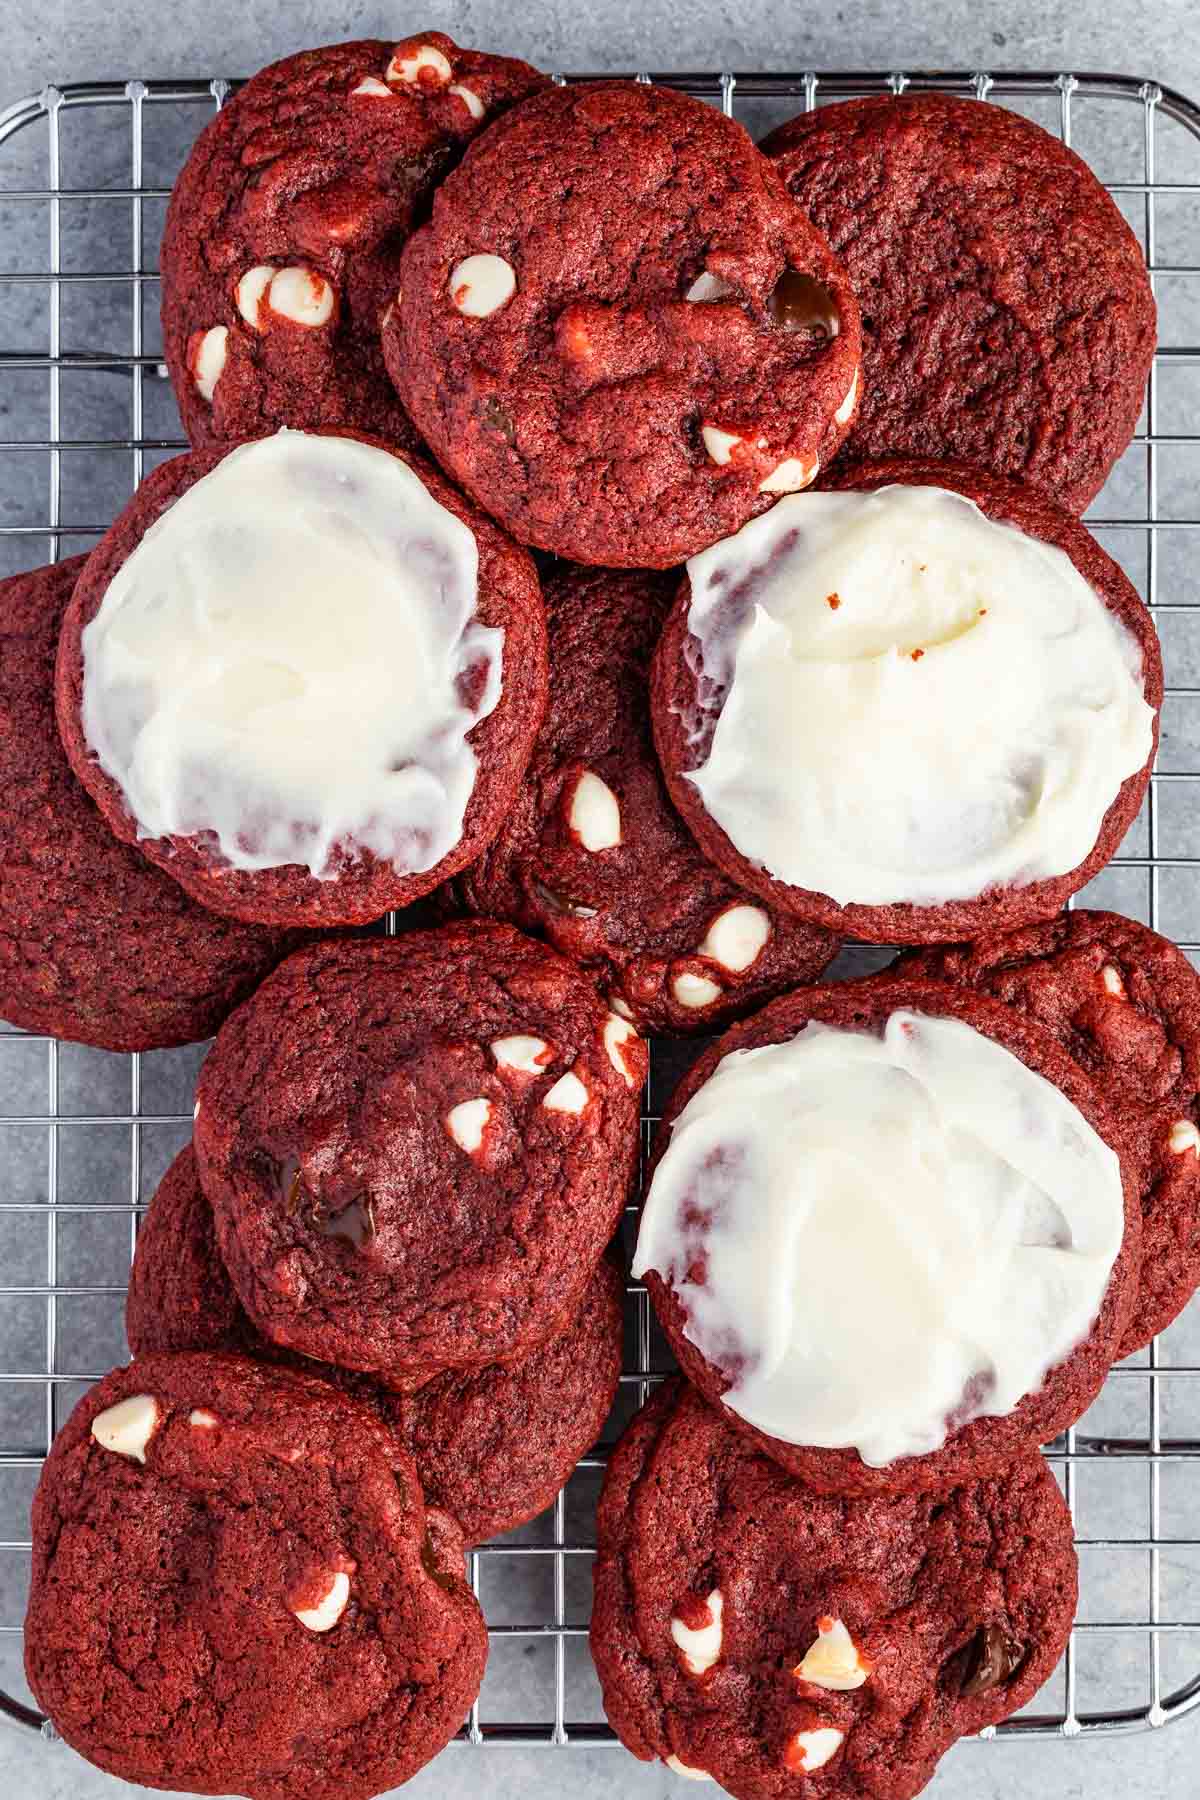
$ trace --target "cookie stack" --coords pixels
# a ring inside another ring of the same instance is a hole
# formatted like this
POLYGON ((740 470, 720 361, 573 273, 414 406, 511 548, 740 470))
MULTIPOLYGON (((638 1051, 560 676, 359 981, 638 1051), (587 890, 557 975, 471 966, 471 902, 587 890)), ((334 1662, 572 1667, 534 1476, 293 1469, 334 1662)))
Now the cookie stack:
POLYGON ((637 1171, 647 1034, 712 1035, 660 1125, 634 1258, 679 1365, 612 1452, 599 1511, 592 1647, 611 1723, 633 1752, 738 1795, 905 1800, 954 1741, 1023 1705, 1058 1662, 1077 1603, 1071 1519, 1038 1449, 1081 1417, 1111 1366, 1171 1320, 1200 1277, 1200 981, 1178 949, 1130 920, 1062 908, 1110 859, 1147 792, 1164 686, 1154 624, 1130 583, 1077 519, 1132 436, 1154 348, 1154 306, 1139 246, 1084 164, 1036 127, 993 106, 929 96, 848 103, 793 121, 757 149, 737 123, 676 91, 614 80, 569 86, 432 33, 305 51, 256 75, 207 126, 175 187, 162 250, 164 349, 192 450, 153 472, 91 555, 0 589, 6 806, 0 824, 0 1012, 30 1028, 130 1050, 217 1035, 199 1078, 193 1141, 169 1171, 140 1230, 126 1318, 135 1359, 84 1399, 51 1450, 36 1500, 27 1661, 33 1691, 71 1744, 128 1780, 203 1792, 361 1800, 407 1778, 454 1734, 481 1682, 487 1635, 461 1556, 545 1508, 604 1425, 620 1373, 620 1271, 611 1245, 637 1171), (909 948, 882 976, 817 986, 845 935, 909 948))

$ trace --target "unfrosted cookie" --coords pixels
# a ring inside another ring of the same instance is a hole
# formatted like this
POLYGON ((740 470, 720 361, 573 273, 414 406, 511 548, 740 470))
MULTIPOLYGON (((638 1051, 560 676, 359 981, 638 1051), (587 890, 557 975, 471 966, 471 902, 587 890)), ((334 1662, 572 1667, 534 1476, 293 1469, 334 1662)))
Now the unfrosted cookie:
POLYGON ((622 1285, 614 1263, 603 1259, 589 1284, 579 1314, 527 1361, 468 1372, 448 1371, 406 1395, 389 1389, 370 1376, 312 1362, 278 1347, 256 1330, 242 1308, 217 1251, 211 1208, 200 1190, 190 1145, 169 1168, 139 1229, 126 1309, 126 1332, 135 1356, 158 1350, 234 1351, 307 1369, 375 1408, 415 1458, 427 1501, 454 1516, 469 1546, 513 1529, 549 1506, 579 1459, 599 1437, 617 1388, 622 1352, 622 1285))
POLYGON ((416 437, 387 377, 379 344, 380 322, 396 296, 400 254, 432 191, 470 139, 504 108, 545 85, 545 78, 522 62, 463 49, 439 31, 395 41, 363 40, 307 50, 266 67, 229 98, 198 139, 173 189, 161 251, 163 347, 188 437, 197 446, 252 437, 282 425, 313 428, 347 425, 404 446, 416 437))
POLYGON ((639 1100, 647 1063, 645 1045, 572 964, 505 925, 471 922, 396 938, 332 942, 290 958, 227 1023, 201 1071, 194 1141, 202 1186, 213 1208, 220 1253, 249 1317, 274 1341, 323 1360, 403 1379, 527 1358, 573 1318, 620 1216, 637 1157, 639 1100))
POLYGON ((0 1016, 19 1027, 115 1051, 144 1050, 205 1039, 281 957, 302 940, 298 934, 222 919, 199 905, 131 846, 117 840, 68 767, 54 719, 54 661, 61 619, 87 558, 79 557, 0 583, 0 1016))
POLYGON ((88 560, 64 618, 57 668, 57 718, 69 761, 117 836, 139 848, 205 906, 229 916, 277 924, 362 924, 418 898, 477 855, 500 826, 524 770, 545 705, 546 655, 544 611, 533 561, 426 464, 352 432, 280 432, 247 444, 191 452, 157 468, 142 485, 88 560))
POLYGON ((205 1794, 241 1793, 255 1800, 364 1800, 414 1775, 455 1733, 480 1686, 488 1646, 483 1618, 464 1578, 462 1540, 450 1519, 425 1507, 413 1462, 373 1413, 317 1379, 224 1355, 151 1355, 107 1376, 80 1401, 51 1449, 32 1507, 33 1571, 24 1642, 29 1686, 63 1738, 92 1763, 129 1781, 205 1794))
POLYGON ((714 108, 674 91, 613 80, 555 89, 534 97, 493 125, 435 195, 431 221, 412 236, 402 260, 400 297, 382 333, 388 368, 416 425, 443 466, 520 540, 587 564, 668 567, 810 482, 838 449, 854 413, 859 388, 860 324, 851 283, 741 126, 714 108))
POLYGON ((1200 1131, 1197 1126, 1200 1085, 1200 977, 1182 951, 1145 925, 1112 913, 1079 909, 1048 922, 967 945, 932 948, 902 959, 895 972, 941 980, 992 995, 1036 1019, 1086 1069, 1123 1122, 1133 1150, 1142 1162, 1142 1264, 1137 1302, 1118 1347, 1122 1357, 1142 1347, 1180 1312, 1200 1281, 1200 1131))
POLYGON ((777 1000, 715 1041, 684 1078, 660 1125, 634 1260, 684 1374, 753 1443, 821 1493, 932 1491, 993 1474, 1022 1449, 1051 1439, 1081 1416, 1100 1389, 1136 1301, 1141 1232, 1137 1169, 1119 1119, 1084 1072, 1040 1025, 989 997, 929 980, 881 977, 802 990, 777 1000))
POLYGON ((917 943, 969 938, 1050 916, 1106 864, 1137 814, 1152 768, 1163 689, 1161 656, 1152 618, 1123 572, 1079 523, 1033 490, 957 464, 899 462, 835 467, 818 490, 785 498, 766 516, 693 558, 655 654, 651 694, 655 737, 669 792, 703 851, 735 880, 795 916, 871 941, 917 943))
POLYGON ((647 1032, 710 1032, 779 991, 817 978, 836 952, 834 936, 769 907, 737 887, 699 852, 666 794, 651 738, 647 684, 651 654, 678 583, 677 575, 564 569, 545 588, 552 661, 547 715, 526 776, 498 838, 452 886, 468 911, 504 918, 545 935, 558 949, 603 973, 612 1006, 647 1032))
POLYGON ((855 460, 897 455, 952 458, 1029 481, 1072 512, 1083 512, 1134 435, 1154 351, 1157 312, 1141 246, 1116 205, 1080 157, 1041 127, 998 105, 934 94, 859 99, 819 108, 779 128, 762 144, 797 201, 826 235, 851 276, 863 315, 863 399, 845 450, 855 460))
POLYGON ((957 1738, 996 1723, 1031 1699, 1055 1669, 1069 1636, 1079 1586, 1070 1515, 1048 1467, 1033 1452, 1020 1456, 995 1479, 960 1487, 940 1498, 920 1494, 851 1499, 819 1496, 760 1454, 687 1388, 668 1385, 633 1421, 610 1459, 600 1504, 591 1645, 609 1718, 627 1747, 644 1760, 660 1758, 680 1776, 711 1777, 739 1800, 798 1800, 815 1793, 833 1800, 909 1800, 928 1782, 940 1757, 957 1738))

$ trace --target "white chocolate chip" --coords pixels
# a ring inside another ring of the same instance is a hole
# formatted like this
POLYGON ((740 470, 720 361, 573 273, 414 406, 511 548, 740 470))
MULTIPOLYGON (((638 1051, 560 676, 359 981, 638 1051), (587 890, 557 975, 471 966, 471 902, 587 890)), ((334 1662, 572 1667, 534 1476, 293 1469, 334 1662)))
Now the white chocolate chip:
POLYGON ((466 106, 470 116, 476 120, 482 119, 485 115, 485 107, 479 96, 470 88, 463 84, 452 83, 449 88, 449 93, 462 100, 466 106))
POLYGON ((853 1691, 865 1683, 871 1671, 871 1665, 863 1660, 843 1621, 827 1617, 818 1620, 818 1636, 793 1672, 800 1679, 830 1691, 853 1691))
POLYGON ((228 328, 224 326, 215 326, 203 334, 196 351, 193 373, 195 386, 204 400, 212 403, 215 387, 225 368, 227 354, 228 328))
POLYGON ((381 333, 387 329, 393 316, 395 306, 395 302, 389 302, 380 319, 379 328, 381 333))
POLYGON ((445 1126, 453 1140, 468 1154, 474 1154, 481 1147, 484 1133, 492 1115, 492 1102, 482 1097, 458 1103, 446 1115, 445 1126))
POLYGON ((534 1035, 515 1034, 493 1041, 490 1048, 498 1066, 533 1076, 541 1074, 552 1053, 546 1041, 534 1035))
POLYGON ((625 1000, 620 995, 612 995, 610 999, 610 1006, 623 1020, 630 1021, 634 1020, 634 1013, 625 1000))
POLYGON ((141 1394, 130 1397, 99 1413, 92 1421, 91 1432, 93 1439, 105 1449, 144 1463, 146 1447, 159 1422, 159 1405, 154 1395, 141 1394))
POLYGON ((783 461, 759 484, 758 491, 762 493, 783 494, 798 492, 811 485, 819 472, 819 460, 814 457, 810 463, 801 458, 790 458, 783 461))
POLYGON ((712 959, 731 972, 740 973, 751 967, 761 953, 770 935, 770 916, 761 908, 747 904, 735 904, 713 918, 698 953, 712 959))
POLYGON ((814 1772, 827 1764, 837 1752, 844 1740, 845 1734, 834 1727, 822 1727, 796 1734, 789 1747, 788 1762, 790 1767, 807 1775, 814 1772))
POLYGON ((684 1667, 691 1675, 702 1676, 720 1659, 723 1633, 722 1617, 723 1609, 723 1597, 720 1589, 714 1589, 706 1599, 710 1622, 697 1629, 688 1628, 680 1618, 672 1617, 670 1626, 672 1639, 679 1650, 684 1667))
POLYGON ((684 970, 672 980, 672 991, 676 1000, 682 1005, 689 1008, 698 1008, 711 1004, 721 996, 722 990, 718 984, 707 977, 684 970))
POLYGON ((604 1028, 603 1039, 610 1061, 631 1088, 637 1086, 637 1077, 631 1074, 624 1057, 622 1046, 631 1040, 640 1041, 636 1032, 626 1020, 615 1012, 610 1012, 604 1028))
POLYGON ((282 317, 309 328, 315 328, 327 323, 332 314, 334 301, 333 289, 323 277, 305 267, 289 266, 278 271, 270 282, 269 301, 271 309, 282 317))
POLYGON ((1189 1151, 1200 1156, 1200 1132, 1192 1122, 1186 1119, 1180 1119, 1172 1125, 1167 1142, 1172 1153, 1179 1155, 1189 1151))
POLYGON ((1115 997, 1123 997, 1125 993, 1124 983, 1118 970, 1113 965, 1104 965, 1101 972, 1104 987, 1107 993, 1115 997))
POLYGON ((853 412, 857 398, 859 379, 859 371, 856 366, 847 395, 834 414, 835 422, 840 425, 847 423, 853 412))
POLYGON ((393 98, 392 90, 384 82, 373 76, 366 76, 350 92, 352 97, 361 96, 393 98))
POLYGON ((602 778, 585 769, 576 783, 571 797, 569 824, 585 849, 592 853, 618 846, 622 840, 620 809, 616 796, 602 778))
POLYGON ((422 80, 423 71, 429 70, 436 79, 436 86, 450 84, 452 73, 451 65, 441 51, 426 43, 407 56, 394 55, 386 70, 386 78, 390 81, 397 80, 411 84, 422 80))
POLYGON ((259 313, 260 304, 277 271, 270 265, 256 265, 244 273, 237 284, 235 296, 239 312, 248 325, 257 330, 262 330, 259 313))
POLYGON ((510 264, 496 254, 482 253, 469 256, 455 266, 450 275, 449 290, 454 304, 466 317, 481 318, 490 316, 508 303, 516 289, 516 275, 510 264))
POLYGON ((736 294, 736 289, 729 283, 720 277, 706 270, 699 275, 684 295, 685 301, 693 303, 707 303, 721 300, 736 294))
POLYGON ((714 1778, 705 1770, 685 1764, 676 1755, 670 1754, 664 1760, 665 1766, 685 1778, 697 1781, 709 1781, 714 1778))
POLYGON ((193 1116, 194 1121, 199 1118, 201 1108, 198 1099, 194 1105, 193 1116))
POLYGON ((312 1632, 327 1632, 337 1623, 345 1609, 349 1597, 350 1587, 349 1577, 344 1571, 339 1571, 332 1576, 330 1587, 324 1597, 312 1608, 296 1609, 295 1617, 312 1632))
POLYGON ((727 432, 715 426, 703 425, 701 435, 705 448, 711 460, 720 466, 726 465, 730 462, 733 450, 744 440, 737 434, 727 432))
POLYGON ((195 1409, 190 1412, 188 1421, 191 1426, 201 1429, 210 1430, 218 1427, 219 1421, 218 1416, 206 1409, 195 1409))
POLYGON ((568 1071, 547 1091, 542 1103, 546 1109, 577 1115, 583 1112, 589 1098, 587 1087, 573 1071, 568 1071))

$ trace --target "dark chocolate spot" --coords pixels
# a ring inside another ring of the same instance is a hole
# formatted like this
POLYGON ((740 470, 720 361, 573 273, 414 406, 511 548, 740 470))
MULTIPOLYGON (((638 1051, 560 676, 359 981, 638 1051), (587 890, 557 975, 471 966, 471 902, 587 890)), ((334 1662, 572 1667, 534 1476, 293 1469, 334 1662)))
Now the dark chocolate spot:
POLYGON ((515 443, 515 426, 510 414, 494 395, 489 395, 483 401, 480 408, 480 416, 485 429, 495 431, 510 445, 515 443))
POLYGON ((375 1227, 371 1197, 367 1193, 357 1196, 338 1212, 314 1220, 317 1231, 321 1236, 344 1239, 358 1250, 374 1239, 375 1227))
POLYGON ((552 912, 564 913, 581 918, 590 918, 596 916, 597 909, 573 901, 535 879, 531 884, 534 898, 552 912))
POLYGON ((359 1250, 374 1238, 375 1228, 371 1196, 365 1193, 354 1196, 349 1203, 332 1212, 323 1212, 320 1202, 305 1186, 300 1170, 299 1159, 288 1155, 277 1164, 277 1181, 288 1211, 293 1215, 306 1212, 316 1233, 321 1236, 344 1239, 359 1250))
POLYGON ((1007 1683, 1025 1661, 1026 1647, 1013 1640, 999 1624, 988 1624, 979 1628, 973 1638, 949 1659, 946 1668, 950 1686, 956 1687, 961 1698, 970 1699, 980 1697, 1007 1683))
POLYGON ((833 298, 826 286, 813 276, 789 268, 784 270, 767 301, 768 316, 775 327, 786 332, 811 331, 828 338, 837 337, 840 326, 839 315, 833 298))

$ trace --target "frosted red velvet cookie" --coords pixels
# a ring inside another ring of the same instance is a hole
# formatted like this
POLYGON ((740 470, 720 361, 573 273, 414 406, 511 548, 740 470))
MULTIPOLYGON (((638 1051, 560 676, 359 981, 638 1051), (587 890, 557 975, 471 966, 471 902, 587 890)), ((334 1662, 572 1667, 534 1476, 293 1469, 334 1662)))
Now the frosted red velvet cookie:
POLYGON ((705 854, 745 886, 805 919, 873 941, 911 943, 968 938, 1051 915, 1106 864, 1134 819, 1149 779, 1163 689, 1160 651, 1150 615, 1127 578, 1080 524, 1033 491, 953 464, 899 462, 835 469, 818 491, 786 497, 767 515, 693 558, 660 642, 651 679, 655 737, 670 793, 705 854))
POLYGON ((71 765, 112 827, 213 911, 270 923, 363 923, 417 898, 477 855, 502 823, 528 758, 546 701, 545 615, 532 560, 425 464, 354 434, 282 431, 236 448, 192 452, 160 467, 146 480, 89 559, 64 619, 57 666, 58 723, 71 765))
POLYGON ((752 1441, 821 1493, 933 1490, 994 1473, 1021 1448, 1050 1439, 1080 1416, 1100 1389, 1137 1297, 1141 1223, 1136 1162, 1126 1157, 1123 1130, 1087 1076, 1042 1027, 993 999, 934 981, 878 978, 809 989, 777 1000, 715 1041, 673 1095, 659 1134, 634 1260, 685 1374, 752 1441))

